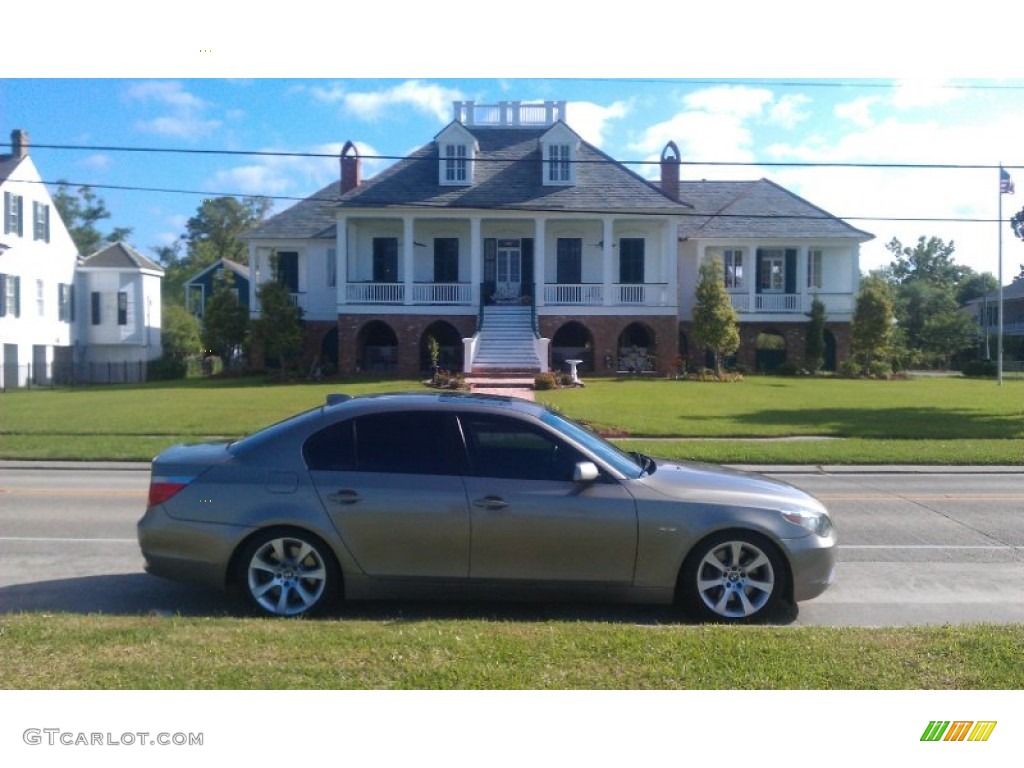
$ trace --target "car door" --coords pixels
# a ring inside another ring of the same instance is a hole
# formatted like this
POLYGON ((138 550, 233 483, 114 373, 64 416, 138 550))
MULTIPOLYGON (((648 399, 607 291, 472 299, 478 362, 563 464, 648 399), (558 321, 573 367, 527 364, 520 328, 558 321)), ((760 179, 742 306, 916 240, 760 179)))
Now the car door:
POLYGON ((472 522, 470 579, 476 580, 514 580, 586 584, 629 584, 633 581, 637 542, 637 520, 634 500, 620 484, 607 477, 586 484, 572 481, 575 463, 589 459, 567 442, 539 426, 513 417, 468 413, 459 416, 471 463, 465 480, 472 522))
POLYGON ((469 566, 470 522, 464 483, 464 452, 453 416, 432 411, 407 411, 364 415, 340 422, 310 437, 303 450, 316 490, 341 539, 365 573, 375 577, 450 579, 467 579, 469 566))

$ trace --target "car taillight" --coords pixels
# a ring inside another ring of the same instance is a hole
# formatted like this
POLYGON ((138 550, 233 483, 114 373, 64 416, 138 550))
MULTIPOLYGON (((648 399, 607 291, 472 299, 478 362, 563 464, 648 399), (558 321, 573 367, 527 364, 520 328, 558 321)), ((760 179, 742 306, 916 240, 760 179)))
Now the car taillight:
POLYGON ((194 477, 169 477, 153 476, 149 487, 148 502, 149 507, 166 502, 183 489, 195 479, 194 477))

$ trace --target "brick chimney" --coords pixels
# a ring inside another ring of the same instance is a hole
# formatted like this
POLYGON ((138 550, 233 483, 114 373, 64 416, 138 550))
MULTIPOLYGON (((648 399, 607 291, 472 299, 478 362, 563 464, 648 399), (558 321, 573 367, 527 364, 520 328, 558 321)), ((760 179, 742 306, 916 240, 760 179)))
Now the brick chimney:
POLYGON ((360 173, 360 159, 358 151, 355 145, 352 141, 347 141, 342 150, 340 157, 341 181, 341 194, 343 195, 359 186, 361 182, 360 173))
POLYGON ((16 159, 22 159, 28 155, 29 139, 28 132, 20 129, 14 129, 11 134, 11 149, 12 157, 16 159))
POLYGON ((680 179, 680 152, 674 141, 669 141, 662 152, 660 165, 661 179, 661 189, 664 194, 674 201, 679 201, 680 197, 679 183, 680 179))

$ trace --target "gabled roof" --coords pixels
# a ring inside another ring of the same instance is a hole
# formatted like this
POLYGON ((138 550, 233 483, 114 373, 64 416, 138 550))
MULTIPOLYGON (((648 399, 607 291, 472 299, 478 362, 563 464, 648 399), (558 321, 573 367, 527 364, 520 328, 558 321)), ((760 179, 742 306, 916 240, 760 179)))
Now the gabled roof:
POLYGON ((0 183, 6 180, 14 171, 24 158, 19 158, 12 155, 0 155, 0 183))
POLYGON ((222 267, 248 281, 250 278, 250 272, 249 267, 238 263, 228 259, 222 258, 191 276, 186 282, 186 284, 195 282, 199 280, 207 274, 215 271, 222 267))
POLYGON ((110 268, 148 270, 157 271, 162 274, 165 270, 156 263, 139 253, 122 241, 107 246, 82 260, 79 266, 86 268, 110 268))
POLYGON ((468 129, 478 139, 479 151, 475 159, 473 184, 466 186, 441 186, 438 176, 438 151, 436 143, 425 145, 345 195, 340 202, 340 208, 385 208, 390 207, 566 211, 677 214, 687 210, 688 206, 670 199, 655 186, 591 145, 581 141, 577 158, 576 183, 570 186, 545 186, 542 182, 542 159, 539 140, 550 128, 498 128, 474 126, 468 129))
POLYGON ((336 235, 334 210, 331 204, 340 200, 340 180, 328 185, 304 200, 271 217, 253 229, 243 234, 241 239, 296 239, 319 238, 333 239, 336 235))
POLYGON ((684 181, 680 183, 680 198, 694 206, 693 211, 685 214, 679 236, 686 238, 825 238, 846 237, 863 241, 873 239, 874 235, 856 228, 769 180, 761 179, 754 181, 684 181))

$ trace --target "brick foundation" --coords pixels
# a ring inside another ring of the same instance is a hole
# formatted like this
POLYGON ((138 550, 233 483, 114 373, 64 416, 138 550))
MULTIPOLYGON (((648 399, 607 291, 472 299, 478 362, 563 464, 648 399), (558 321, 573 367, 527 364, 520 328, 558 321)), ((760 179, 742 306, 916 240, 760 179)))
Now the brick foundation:
MULTIPOLYGON (((785 361, 801 366, 806 364, 806 343, 807 323, 757 323, 745 322, 739 324, 740 336, 740 346, 735 355, 737 363, 752 372, 758 370, 756 339, 760 333, 771 333, 781 335, 785 341, 785 361)), ((852 345, 850 323, 826 323, 826 330, 832 334, 835 340, 835 366, 850 358, 852 345)), ((688 342, 686 360, 691 369, 705 366, 705 350, 698 348, 693 338, 692 323, 684 322, 679 325, 688 342)))
POLYGON ((619 354, 619 338, 629 325, 636 323, 644 327, 653 338, 653 345, 649 352, 653 357, 657 374, 668 374, 678 353, 678 320, 672 316, 616 316, 542 315, 538 317, 540 334, 552 340, 557 332, 565 323, 575 322, 585 327, 592 336, 593 359, 594 373, 613 373, 617 367, 615 363, 619 354))
POLYGON ((393 332, 397 340, 393 365, 381 371, 403 377, 416 377, 422 373, 421 350, 422 336, 429 326, 441 320, 454 327, 462 339, 470 337, 476 332, 476 316, 453 316, 443 317, 422 315, 394 314, 356 315, 339 315, 337 324, 339 341, 338 362, 339 373, 344 375, 363 372, 361 335, 371 323, 383 323, 393 332))

